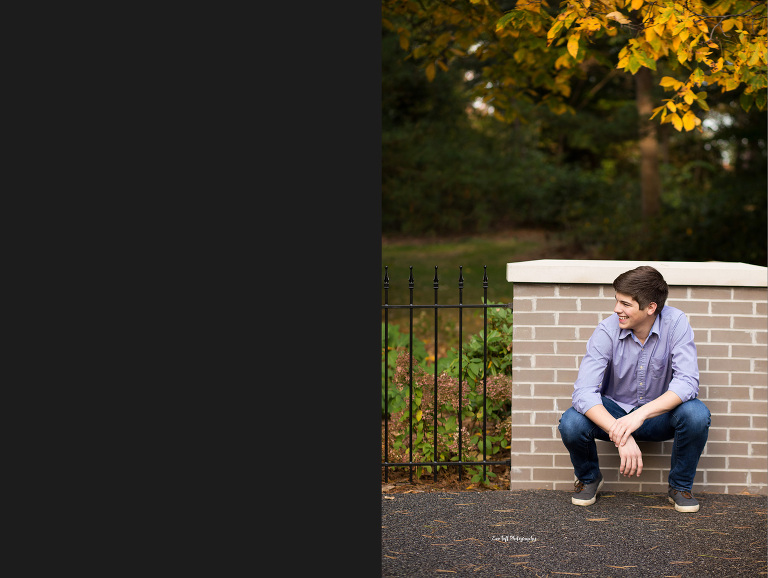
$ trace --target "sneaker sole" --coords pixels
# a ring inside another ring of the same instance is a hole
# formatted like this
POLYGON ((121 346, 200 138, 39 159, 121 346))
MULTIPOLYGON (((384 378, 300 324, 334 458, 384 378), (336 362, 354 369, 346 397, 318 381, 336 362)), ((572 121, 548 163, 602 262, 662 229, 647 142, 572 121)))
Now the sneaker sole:
POLYGON ((605 479, 602 479, 599 484, 595 492, 595 494, 591 499, 587 500, 583 500, 572 497, 572 504, 582 506, 586 506, 594 504, 596 500, 597 493, 602 487, 605 479))
POLYGON ((668 501, 673 504, 676 511, 681 512, 698 512, 700 505, 698 504, 690 506, 683 506, 679 505, 675 502, 673 498, 668 497, 668 501))

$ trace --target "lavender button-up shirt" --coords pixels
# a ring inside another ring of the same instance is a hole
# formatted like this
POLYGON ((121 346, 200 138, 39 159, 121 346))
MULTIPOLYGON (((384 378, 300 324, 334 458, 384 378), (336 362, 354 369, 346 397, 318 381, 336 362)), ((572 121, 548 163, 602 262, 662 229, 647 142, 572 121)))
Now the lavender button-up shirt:
POLYGON ((581 362, 572 397, 572 406, 582 414, 601 402, 601 395, 607 396, 628 412, 655 399, 668 390, 677 394, 683 402, 698 397, 699 375, 694 334, 685 314, 677 308, 665 306, 657 316, 645 343, 641 344, 631 329, 620 329, 617 315, 613 314, 599 324, 587 343, 587 351, 581 362))

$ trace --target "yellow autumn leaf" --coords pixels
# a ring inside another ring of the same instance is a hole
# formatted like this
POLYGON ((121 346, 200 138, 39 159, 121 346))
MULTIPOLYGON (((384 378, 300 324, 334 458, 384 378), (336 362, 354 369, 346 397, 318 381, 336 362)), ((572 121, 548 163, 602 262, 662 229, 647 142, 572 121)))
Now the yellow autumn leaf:
POLYGON ((586 29, 591 31, 595 31, 601 29, 601 23, 597 18, 593 17, 589 17, 582 21, 581 26, 586 29))
POLYGON ((660 82, 660 86, 665 87, 671 87, 678 90, 683 83, 669 76, 663 76, 660 82))
POLYGON ((667 106, 672 113, 676 112, 676 106, 673 101, 669 101, 668 103, 667 101, 667 106))
POLYGON ((623 15, 620 11, 613 11, 615 12, 607 13, 606 17, 622 24, 629 24, 630 20, 623 15))
POLYGON ((575 34, 570 36, 567 44, 567 50, 575 60, 577 57, 579 46, 579 35, 575 34))
POLYGON ((436 72, 435 65, 434 63, 431 63, 427 65, 426 70, 426 74, 427 78, 430 82, 434 80, 436 72))
POLYGON ((417 421, 421 421, 422 417, 422 410, 418 410, 416 413, 416 417, 417 421))
POLYGON ((683 96, 684 101, 689 105, 693 103, 693 102, 696 98, 693 92, 689 89, 690 90, 687 90, 683 96))
POLYGON ((631 5, 632 10, 639 10, 644 2, 644 0, 632 0, 631 5))
POLYGON ((568 53, 575 58, 579 51, 579 35, 574 33, 568 40, 568 53))
POLYGON ((689 110, 685 114, 682 119, 683 125, 686 131, 692 130, 696 125, 696 116, 693 112, 689 110))
POLYGON ((554 65, 556 70, 559 70, 561 67, 570 68, 570 57, 568 53, 564 53, 556 60, 554 65))
POLYGON ((547 33, 548 44, 551 43, 554 38, 560 31, 563 25, 562 20, 558 20, 552 26, 547 33))
POLYGON ((650 119, 652 119, 663 110, 664 110, 665 107, 664 106, 660 106, 653 109, 653 113, 650 119))
POLYGON ((681 131, 682 129, 682 120, 677 113, 672 113, 674 114, 669 115, 669 117, 672 123, 676 130, 681 131))

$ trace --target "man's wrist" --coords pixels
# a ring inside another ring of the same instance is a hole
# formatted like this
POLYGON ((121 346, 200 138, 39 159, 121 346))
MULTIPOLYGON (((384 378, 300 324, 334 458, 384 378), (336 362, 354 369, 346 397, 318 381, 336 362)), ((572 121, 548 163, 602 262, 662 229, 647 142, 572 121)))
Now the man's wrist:
POLYGON ((638 416, 644 420, 648 419, 650 416, 650 409, 647 404, 645 404, 635 409, 633 413, 637 414, 638 416))

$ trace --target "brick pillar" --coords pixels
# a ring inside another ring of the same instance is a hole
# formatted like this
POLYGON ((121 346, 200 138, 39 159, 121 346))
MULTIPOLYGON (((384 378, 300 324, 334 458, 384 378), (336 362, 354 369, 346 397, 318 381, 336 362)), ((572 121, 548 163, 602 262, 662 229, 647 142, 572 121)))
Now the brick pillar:
MULTIPOLYGON (((511 489, 536 488, 571 490, 574 479, 573 469, 557 428, 559 417, 570 406, 573 386, 588 339, 599 322, 612 314, 614 303, 613 279, 621 273, 644 263, 656 267, 671 286, 667 303, 686 312, 694 331, 700 372, 700 397, 713 413, 710 434, 694 482, 694 491, 700 492, 768 494, 768 297, 766 268, 738 263, 697 263, 545 260, 508 264, 507 280, 513 283, 514 305, 511 466, 511 489)), ((640 477, 629 480, 618 474, 619 458, 614 446, 598 441, 598 452, 606 490, 666 492, 672 441, 656 443, 640 443, 645 467, 640 477)))

